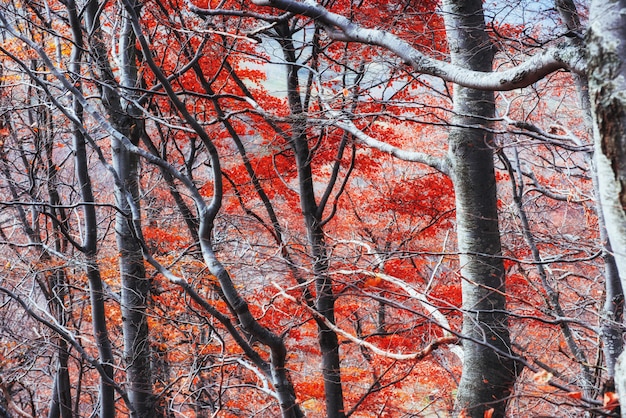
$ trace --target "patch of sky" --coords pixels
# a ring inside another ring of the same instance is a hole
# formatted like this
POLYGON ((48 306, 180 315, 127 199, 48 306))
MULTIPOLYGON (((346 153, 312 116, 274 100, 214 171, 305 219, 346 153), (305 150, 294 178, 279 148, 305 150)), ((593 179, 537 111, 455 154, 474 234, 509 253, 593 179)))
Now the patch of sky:
MULTIPOLYGON (((555 0, 543 0, 537 1, 527 0, 505 1, 497 0, 485 2, 484 6, 486 21, 498 25, 510 25, 522 28, 522 34, 534 37, 540 37, 535 40, 542 42, 552 39, 562 31, 561 20, 558 12, 555 6, 555 0)), ((584 16, 586 8, 584 2, 575 1, 578 9, 584 16)))

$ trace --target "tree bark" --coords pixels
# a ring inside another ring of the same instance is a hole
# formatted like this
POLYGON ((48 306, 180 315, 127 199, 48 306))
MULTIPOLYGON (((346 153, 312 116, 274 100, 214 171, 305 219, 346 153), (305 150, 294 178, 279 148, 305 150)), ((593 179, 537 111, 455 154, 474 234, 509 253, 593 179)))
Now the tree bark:
MULTIPOLYGON (((457 409, 473 417, 482 418, 487 410, 494 408, 493 417, 505 417, 506 403, 516 377, 514 363, 507 355, 510 351, 510 341, 506 308, 504 268, 501 257, 501 250, 492 144, 492 133, 479 128, 495 116, 494 92, 477 90, 455 85, 453 97, 455 114, 449 134, 449 154, 456 197, 457 229, 462 279, 463 311, 463 336, 467 338, 463 342, 464 357, 463 370, 457 397, 457 409)), ((452 64, 473 70, 488 72, 492 69, 494 51, 486 33, 481 1, 448 0, 443 2, 443 8, 452 64)))
MULTIPOLYGON (((295 51, 287 25, 283 24, 277 29, 280 37, 277 41, 281 44, 287 65, 287 94, 291 113, 294 119, 292 126, 290 145, 294 153, 298 172, 300 202, 310 247, 316 294, 315 308, 329 323, 335 324, 335 297, 332 287, 332 280, 328 274, 328 255, 321 220, 321 216, 315 196, 311 163, 311 157, 306 130, 306 117, 301 100, 299 89, 298 67, 295 51)), ((345 414, 340 366, 339 344, 337 334, 322 322, 318 322, 318 338, 322 359, 322 373, 324 384, 326 411, 326 418, 344 418, 345 414)))
MULTIPOLYGON (((626 288, 626 95, 626 31, 626 0, 595 0, 591 2, 590 15, 590 25, 587 36, 588 74, 589 88, 594 120, 594 155, 597 172, 601 203, 610 244, 619 273, 622 289, 626 288)), ((624 352, 621 352, 616 368, 615 379, 621 403, 626 405, 626 374, 618 372, 626 360, 624 352)), ((622 408, 622 416, 626 416, 626 408, 622 408)))
MULTIPOLYGON (((116 213, 116 234, 117 244, 120 254, 121 304, 123 337, 124 341, 124 357, 129 397, 135 409, 137 418, 154 418, 154 400, 152 396, 152 379, 149 334, 146 312, 149 296, 150 284, 145 271, 142 248, 134 229, 140 227, 140 220, 131 216, 131 210, 128 199, 132 199, 136 208, 140 208, 139 171, 139 156, 130 152, 117 138, 111 138, 113 165, 119 177, 124 184, 124 189, 115 188, 116 205, 122 210, 116 213)), ((136 40, 128 13, 123 10, 119 44, 121 64, 120 69, 120 85, 123 90, 118 109, 113 107, 109 110, 111 117, 116 113, 117 119, 112 118, 113 126, 131 140, 135 147, 139 143, 143 130, 143 122, 140 117, 141 113, 126 97, 134 98, 137 86, 136 40)), ((133 1, 133 5, 138 11, 139 5, 133 1)))
MULTIPOLYGON (((619 274, 609 239, 600 200, 596 200, 595 210, 598 218, 600 240, 602 245, 602 257, 604 265, 605 291, 605 297, 602 315, 601 329, 602 347, 606 365, 607 376, 610 380, 614 377, 617 358, 623 349, 622 330, 624 296, 619 274)), ((587 75, 573 74, 579 98, 579 102, 584 119, 588 127, 590 137, 594 137, 592 112, 589 94, 589 81, 587 75)), ((573 0, 556 0, 555 4, 562 18, 565 27, 570 33, 581 34, 585 31, 581 24, 577 8, 573 0)), ((590 164, 594 191, 596 196, 600 196, 600 188, 597 170, 593 158, 593 153, 585 154, 586 161, 590 164)), ((584 49, 583 39, 573 36, 570 42, 579 48, 584 49)))
MULTIPOLYGON (((80 129, 74 127, 72 134, 76 174, 80 187, 81 200, 86 203, 83 207, 84 221, 83 252, 86 259, 86 270, 89 283, 93 333, 96 339, 100 363, 107 378, 113 380, 113 367, 114 361, 112 349, 108 333, 104 303, 105 299, 100 272, 97 262, 97 227, 98 223, 95 208, 93 204, 95 202, 89 170, 85 139, 80 129)), ((68 0, 67 4, 74 43, 72 50, 72 74, 80 74, 80 67, 84 45, 82 35, 82 28, 80 24, 76 5, 73 0, 68 0)), ((100 382, 100 418, 115 418, 115 390, 102 376, 100 382)), ((78 99, 74 98, 72 105, 72 110, 78 119, 82 121, 83 113, 83 108, 78 99)), ((80 89, 80 79, 75 79, 76 86, 80 89)))
MULTIPOLYGON (((139 177, 138 173, 139 157, 135 154, 130 152, 117 136, 111 136, 112 164, 122 184, 121 186, 116 183, 114 191, 117 207, 115 227, 119 257, 121 292, 122 325, 124 344, 124 356, 129 397, 134 408, 133 417, 145 418, 154 416, 149 339, 146 310, 150 285, 146 277, 141 244, 137 238, 135 229, 141 226, 139 214, 131 215, 131 199, 135 208, 139 211, 139 177)), ((92 41, 90 50, 97 73, 100 78, 103 100, 111 125, 119 132, 131 140, 132 144, 136 146, 139 142, 143 131, 143 123, 140 110, 128 99, 134 97, 137 84, 136 39, 128 12, 125 8, 121 13, 121 27, 118 35, 120 66, 119 70, 120 82, 116 80, 102 41, 103 34, 98 19, 100 5, 95 1, 90 1, 86 9, 86 17, 92 41)), ((138 11, 140 6, 137 2, 131 2, 131 7, 138 11)))

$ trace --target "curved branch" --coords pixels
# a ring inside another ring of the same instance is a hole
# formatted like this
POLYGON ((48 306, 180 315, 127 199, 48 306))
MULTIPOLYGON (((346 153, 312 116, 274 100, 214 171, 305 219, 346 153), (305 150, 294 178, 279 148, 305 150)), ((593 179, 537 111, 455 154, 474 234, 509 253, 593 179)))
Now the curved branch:
POLYGON ((342 119, 337 118, 337 112, 331 112, 331 116, 328 122, 329 123, 351 134, 363 144, 383 152, 388 153, 397 158, 404 161, 421 163, 429 166, 448 176, 450 173, 449 161, 444 157, 436 157, 426 153, 415 151, 407 151, 371 137, 358 128, 351 120, 342 119))
MULTIPOLYGON (((325 323, 328 328, 355 344, 359 346, 366 347, 374 353, 381 356, 401 361, 412 360, 421 360, 441 345, 456 345, 459 341, 459 337, 452 335, 447 335, 437 338, 432 341, 421 350, 411 353, 404 354, 381 349, 375 345, 355 336, 335 325, 316 310, 309 307, 307 307, 310 313, 325 323)), ((286 293, 276 282, 271 283, 276 287, 280 295, 293 302, 298 302, 294 297, 286 293)))
POLYGON ((343 16, 329 11, 312 0, 251 0, 255 5, 266 6, 310 17, 324 26, 328 35, 336 40, 379 46, 393 53, 419 73, 435 76, 447 81, 478 90, 507 91, 528 86, 538 81, 547 75, 561 69, 581 74, 585 72, 586 63, 581 48, 564 44, 547 49, 533 56, 518 66, 498 72, 489 72, 473 71, 442 61, 431 58, 423 54, 407 42, 384 30, 365 28, 343 16))

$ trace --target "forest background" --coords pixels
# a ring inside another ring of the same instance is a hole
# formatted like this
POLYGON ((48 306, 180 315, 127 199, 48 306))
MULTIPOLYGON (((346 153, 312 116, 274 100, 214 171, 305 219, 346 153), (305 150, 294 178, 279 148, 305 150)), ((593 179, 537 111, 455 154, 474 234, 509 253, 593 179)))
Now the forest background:
POLYGON ((213 0, 170 1, 29 0, 0 3, 0 377, 0 416, 47 417, 389 417, 618 416, 626 388, 620 355, 623 350, 623 289, 626 283, 626 160, 623 155, 626 120, 626 1, 485 2, 474 0, 411 1, 213 0))

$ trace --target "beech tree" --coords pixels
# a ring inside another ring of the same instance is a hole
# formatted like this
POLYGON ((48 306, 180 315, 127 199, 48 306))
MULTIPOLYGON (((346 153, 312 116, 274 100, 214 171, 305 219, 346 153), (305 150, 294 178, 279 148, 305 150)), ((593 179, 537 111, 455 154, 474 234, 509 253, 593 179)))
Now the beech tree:
MULTIPOLYGON (((603 213, 607 224, 607 231, 621 280, 622 289, 626 288, 626 271, 624 265, 624 229, 625 225, 623 191, 624 180, 622 148, 623 138, 623 114, 624 102, 619 93, 623 79, 621 64, 624 60, 626 52, 623 46, 626 35, 623 28, 623 18, 620 13, 615 13, 623 4, 593 1, 590 8, 590 25, 587 38, 589 88, 594 118, 594 151, 603 213)), ((624 353, 618 359, 621 368, 616 370, 616 377, 621 401, 626 397, 626 384, 623 371, 624 353)), ((622 299, 614 302, 623 304, 622 299)))
MULTIPOLYGON (((3 320, 2 378, 3 408, 20 415, 243 416, 321 416, 437 414, 483 417, 538 412, 615 414, 618 403, 611 383, 622 334, 622 294, 614 266, 621 271, 620 214, 610 200, 619 197, 620 132, 618 99, 619 55, 604 38, 614 33, 591 25, 584 40, 584 17, 571 2, 558 1, 553 11, 534 10, 535 31, 522 19, 501 17, 524 6, 455 1, 354 4, 288 0, 201 2, 88 2, 6 4, 0 10, 2 34, 2 246, 16 257, 2 268, 3 320), (39 334, 57 344, 36 344, 39 356, 25 360, 19 347, 34 346, 39 334), (20 335, 8 321, 24 312, 23 322, 34 334, 20 335), (560 20, 564 32, 551 33, 542 19, 560 20), (54 370, 54 382, 38 370, 54 370), (603 242, 603 218, 610 243, 603 242), (578 89, 579 102, 567 99, 578 89)), ((598 2, 590 8, 596 21, 621 18, 598 2)))
MULTIPOLYGON (((129 397, 134 409, 133 416, 142 417, 155 416, 154 403, 152 399, 152 383, 146 310, 150 285, 146 276, 141 245, 134 232, 131 218, 140 223, 140 213, 131 217, 131 204, 126 200, 131 199, 136 213, 140 208, 138 156, 130 152, 118 138, 111 136, 112 165, 119 180, 114 183, 117 210, 115 227, 120 267, 120 301, 124 339, 124 348, 129 397)), ((139 98, 135 92, 139 85, 137 76, 136 41, 128 11, 120 10, 119 15, 121 27, 118 38, 113 37, 112 41, 118 43, 119 79, 115 77, 108 51, 104 43, 104 30, 100 21, 102 5, 95 0, 85 4, 85 27, 88 37, 89 62, 96 76, 103 104, 112 127, 130 140, 133 145, 137 145, 144 129, 140 111, 134 103, 139 98)), ((73 20, 73 33, 80 37, 83 29, 78 18, 73 20)), ((139 9, 139 5, 130 3, 129 10, 139 9)), ((112 399, 107 402, 113 404, 112 399)))
MULTIPOLYGON (((463 343, 464 351, 463 371, 458 391, 458 408, 467 412, 472 416, 484 415, 484 411, 492 408, 497 416, 504 416, 506 400, 515 380, 515 365, 510 356, 511 351, 505 302, 504 271, 501 255, 500 235, 498 222, 495 172, 493 166, 493 139, 490 133, 473 127, 482 125, 494 116, 494 92, 475 90, 456 85, 453 94, 455 115, 452 120, 448 143, 452 178, 455 186, 458 249, 463 281, 463 334, 469 338, 463 343)), ((493 51, 484 27, 485 21, 482 12, 482 2, 459 2, 452 1, 442 4, 452 64, 477 71, 489 72, 493 65, 493 51)))

